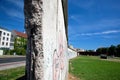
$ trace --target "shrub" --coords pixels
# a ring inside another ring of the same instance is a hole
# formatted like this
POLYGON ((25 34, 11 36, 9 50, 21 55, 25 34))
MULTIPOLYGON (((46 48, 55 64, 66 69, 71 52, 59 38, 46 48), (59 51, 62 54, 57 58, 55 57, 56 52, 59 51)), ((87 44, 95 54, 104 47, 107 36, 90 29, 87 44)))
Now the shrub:
POLYGON ((10 50, 7 48, 3 48, 2 51, 3 49, 3 54, 6 55, 10 55, 10 50))
POLYGON ((15 51, 17 55, 25 55, 26 54, 26 50, 23 48, 16 48, 15 51))
POLYGON ((10 55, 14 55, 15 50, 10 50, 10 55))

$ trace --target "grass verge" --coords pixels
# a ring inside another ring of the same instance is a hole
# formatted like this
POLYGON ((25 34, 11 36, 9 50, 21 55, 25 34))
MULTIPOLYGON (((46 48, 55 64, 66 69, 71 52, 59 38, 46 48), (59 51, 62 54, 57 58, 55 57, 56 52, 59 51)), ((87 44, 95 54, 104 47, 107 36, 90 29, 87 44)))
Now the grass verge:
POLYGON ((0 71, 0 80, 16 80, 16 79, 25 75, 25 67, 19 67, 17 68, 5 70, 0 71))
POLYGON ((70 65, 69 70, 70 73, 79 78, 81 79, 79 80, 120 80, 120 62, 116 62, 110 61, 101 60, 97 57, 83 56, 79 56, 81 57, 78 57, 74 59, 70 60, 70 64, 68 65, 70 65))

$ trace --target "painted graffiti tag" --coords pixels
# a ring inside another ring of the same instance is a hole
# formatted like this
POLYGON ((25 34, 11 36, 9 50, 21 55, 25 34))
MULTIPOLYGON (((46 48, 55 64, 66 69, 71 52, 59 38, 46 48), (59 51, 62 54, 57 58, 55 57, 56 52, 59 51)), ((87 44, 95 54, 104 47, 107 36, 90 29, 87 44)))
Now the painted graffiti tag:
POLYGON ((65 62, 63 61, 65 60, 63 46, 63 38, 61 33, 58 38, 59 42, 58 50, 55 49, 54 51, 53 58, 53 80, 59 80, 60 78, 60 74, 61 76, 62 72, 64 69, 65 62))
POLYGON ((57 80, 59 77, 60 72, 59 71, 59 57, 58 59, 59 55, 58 57, 57 52, 58 51, 54 50, 53 63, 53 80, 57 80))

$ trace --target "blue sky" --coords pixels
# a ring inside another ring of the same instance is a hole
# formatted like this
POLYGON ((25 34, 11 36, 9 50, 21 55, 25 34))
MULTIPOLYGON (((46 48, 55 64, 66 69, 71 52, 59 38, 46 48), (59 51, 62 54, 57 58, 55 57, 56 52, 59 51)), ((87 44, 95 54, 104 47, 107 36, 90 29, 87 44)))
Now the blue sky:
POLYGON ((22 31, 23 33, 24 29, 24 18, 23 7, 24 3, 23 5, 23 0, 0 0, 0 26, 4 27, 10 30, 15 30, 22 31))
POLYGON ((70 0, 68 1, 69 7, 69 14, 68 18, 69 22, 68 28, 69 34, 69 44, 70 44, 77 48, 86 49, 90 49, 94 50, 99 47, 107 47, 111 45, 115 45, 120 44, 120 0, 70 0))
MULTIPOLYGON (((107 47, 111 45, 115 45, 120 44, 120 6, 120 0, 68 0, 69 7, 68 18, 69 23, 68 28, 68 35, 69 41, 68 39, 69 44, 70 44, 77 48, 86 49, 93 49, 93 50, 99 47, 107 47)), ((15 30, 13 29, 20 31, 24 31, 24 19, 23 4, 23 0, 0 0, 0 26, 7 28, 10 30, 15 30)))

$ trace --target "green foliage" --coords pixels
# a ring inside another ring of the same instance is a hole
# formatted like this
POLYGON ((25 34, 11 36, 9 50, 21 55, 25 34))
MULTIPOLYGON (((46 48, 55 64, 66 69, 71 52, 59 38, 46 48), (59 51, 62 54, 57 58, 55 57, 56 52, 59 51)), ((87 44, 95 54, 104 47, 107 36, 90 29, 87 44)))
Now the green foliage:
POLYGON ((15 38, 14 43, 14 50, 11 50, 7 48, 1 48, 2 51, 3 49, 3 54, 6 55, 14 55, 15 52, 17 56, 18 55, 26 55, 27 43, 27 39, 19 37, 20 38, 15 38))
POLYGON ((107 47, 98 48, 96 51, 97 53, 102 54, 106 54, 110 56, 115 56, 120 57, 120 44, 116 46, 112 45, 111 46, 106 48, 107 47))
POLYGON ((109 55, 115 55, 116 53, 116 47, 117 46, 111 45, 108 50, 109 55))
POLYGON ((4 55, 10 55, 10 50, 8 49, 4 49, 3 51, 4 55))
POLYGON ((25 55, 26 54, 27 44, 27 40, 25 38, 19 37, 20 38, 15 38, 14 45, 14 50, 17 55, 25 55))
POLYGON ((23 76, 24 74, 25 76, 25 67, 19 67, 17 68, 11 69, 0 71, 0 80, 15 80, 23 76))
POLYGON ((14 44, 14 48, 21 48, 19 47, 23 48, 23 46, 26 50, 27 40, 25 38, 19 37, 20 38, 15 38, 14 44))
POLYGON ((94 52, 94 50, 86 50, 86 52, 94 52))
POLYGON ((26 49, 22 48, 15 48, 14 50, 6 49, 1 49, 3 50, 3 54, 6 55, 14 55, 15 52, 17 56, 18 55, 26 55, 26 49))
POLYGON ((3 50, 3 55, 10 55, 10 49, 8 48, 0 48, 0 50, 3 50))
POLYGON ((98 57, 85 56, 81 56, 76 58, 75 58, 71 60, 70 59, 70 63, 69 72, 75 76, 79 78, 81 79, 79 80, 120 80, 120 62, 107 61, 103 60, 102 60, 98 57))
POLYGON ((16 54, 19 55, 25 55, 26 54, 26 50, 23 48, 16 48, 15 51, 16 54))
POLYGON ((116 55, 120 57, 120 44, 118 45, 117 46, 116 51, 116 55))
POLYGON ((104 48, 99 48, 95 51, 98 52, 100 54, 107 54, 108 52, 108 48, 102 47, 104 48))
POLYGON ((10 50, 10 55, 13 55, 15 51, 16 50, 10 50))

